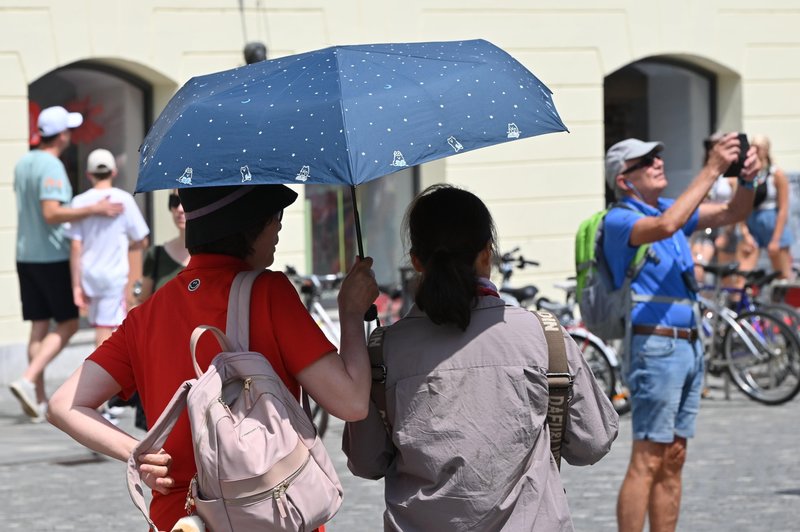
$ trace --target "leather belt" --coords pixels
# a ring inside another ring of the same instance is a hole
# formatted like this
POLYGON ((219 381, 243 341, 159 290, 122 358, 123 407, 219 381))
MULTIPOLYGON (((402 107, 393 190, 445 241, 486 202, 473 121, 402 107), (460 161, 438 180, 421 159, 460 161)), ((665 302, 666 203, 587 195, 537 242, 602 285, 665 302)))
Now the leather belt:
POLYGON ((697 329, 671 327, 666 326, 633 325, 632 330, 633 334, 646 335, 654 335, 686 340, 693 342, 699 338, 697 329))

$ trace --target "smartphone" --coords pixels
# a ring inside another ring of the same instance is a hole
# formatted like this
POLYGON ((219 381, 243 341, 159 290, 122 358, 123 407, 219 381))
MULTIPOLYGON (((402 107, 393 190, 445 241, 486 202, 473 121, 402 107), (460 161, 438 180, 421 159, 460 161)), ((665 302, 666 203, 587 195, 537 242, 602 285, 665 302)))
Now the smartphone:
POLYGON ((726 177, 738 177, 742 171, 749 147, 748 139, 746 133, 739 133, 738 136, 741 148, 738 160, 733 162, 725 172, 723 175, 726 177))

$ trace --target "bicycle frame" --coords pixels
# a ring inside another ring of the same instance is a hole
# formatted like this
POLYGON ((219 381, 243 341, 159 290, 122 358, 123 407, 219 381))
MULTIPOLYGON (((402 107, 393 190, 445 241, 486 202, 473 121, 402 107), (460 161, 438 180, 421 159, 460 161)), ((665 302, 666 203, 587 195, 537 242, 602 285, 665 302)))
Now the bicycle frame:
MULTIPOLYGON (((737 320, 738 314, 724 306, 718 304, 705 297, 698 296, 698 301, 701 306, 714 312, 714 320, 707 331, 705 325, 699 328, 703 336, 703 344, 707 350, 710 346, 711 352, 708 357, 710 359, 717 357, 716 346, 713 341, 713 337, 714 333, 718 328, 719 319, 721 319, 738 334, 739 334, 746 346, 752 353, 759 355, 760 353, 757 347, 751 340, 751 335, 746 333, 744 329, 737 320)), ((751 332, 758 336, 758 334, 748 323, 747 325, 751 332)), ((721 363, 727 365, 727 361, 721 363)))

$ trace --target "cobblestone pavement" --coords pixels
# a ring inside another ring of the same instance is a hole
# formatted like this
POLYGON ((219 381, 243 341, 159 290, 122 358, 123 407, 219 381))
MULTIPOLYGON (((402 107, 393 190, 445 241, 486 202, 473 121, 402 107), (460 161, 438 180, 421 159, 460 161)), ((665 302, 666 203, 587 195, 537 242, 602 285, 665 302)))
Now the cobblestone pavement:
MULTIPOLYGON (((713 399, 703 401, 697 436, 689 445, 679 531, 779 531, 800 530, 800 398, 781 407, 768 407, 752 402, 737 394, 725 401, 715 389, 713 399)), ((30 424, 21 414, 18 405, 5 388, 0 393, 0 518, 4 530, 55 531, 145 530, 144 521, 130 501, 126 488, 123 464, 95 456, 51 426, 30 424)), ((594 466, 579 469, 564 465, 563 475, 577 531, 596 531, 615 530, 614 504, 630 451, 630 420, 623 416, 620 435, 610 454, 594 466)), ((368 532, 382 530, 382 483, 357 479, 348 474, 340 448, 341 423, 334 422, 325 440, 334 459, 346 491, 344 506, 328 527, 329 531, 368 532)), ((132 430, 132 411, 123 415, 121 427, 132 430)))

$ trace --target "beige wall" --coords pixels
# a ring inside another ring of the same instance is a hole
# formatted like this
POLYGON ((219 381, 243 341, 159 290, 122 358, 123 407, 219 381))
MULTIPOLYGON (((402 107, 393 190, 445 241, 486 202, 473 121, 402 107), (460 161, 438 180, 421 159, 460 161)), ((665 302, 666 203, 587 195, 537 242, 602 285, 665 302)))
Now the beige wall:
MULTIPOLYGON (((444 179, 465 186, 486 198, 497 220, 503 250, 519 244, 527 257, 541 261, 542 267, 534 274, 516 280, 540 283, 543 287, 572 273, 572 237, 579 220, 602 205, 603 77, 629 63, 652 55, 686 59, 718 73, 718 112, 721 127, 771 135, 776 158, 784 168, 800 169, 800 152, 793 133, 800 124, 800 34, 800 2, 787 0, 764 0, 758 4, 736 0, 641 0, 597 2, 593 0, 514 1, 454 0, 358 1, 246 0, 245 27, 248 40, 266 41, 272 57, 346 43, 484 38, 498 44, 529 67, 555 92, 554 100, 571 132, 540 137, 462 155, 423 167, 423 183, 444 179)), ((0 199, 0 294, 0 343, 24 341, 28 328, 21 323, 14 263, 15 210, 11 185, 14 162, 27 150, 27 85, 55 68, 85 59, 100 60, 141 76, 153 84, 157 113, 180 85, 192 76, 242 64, 243 29, 237 1, 93 0, 80 1, 2 0, 0 4, 0 199)), ((288 216, 281 247, 281 260, 304 265, 301 201, 288 216)), ((155 209, 160 236, 171 226, 159 196, 155 209)))

